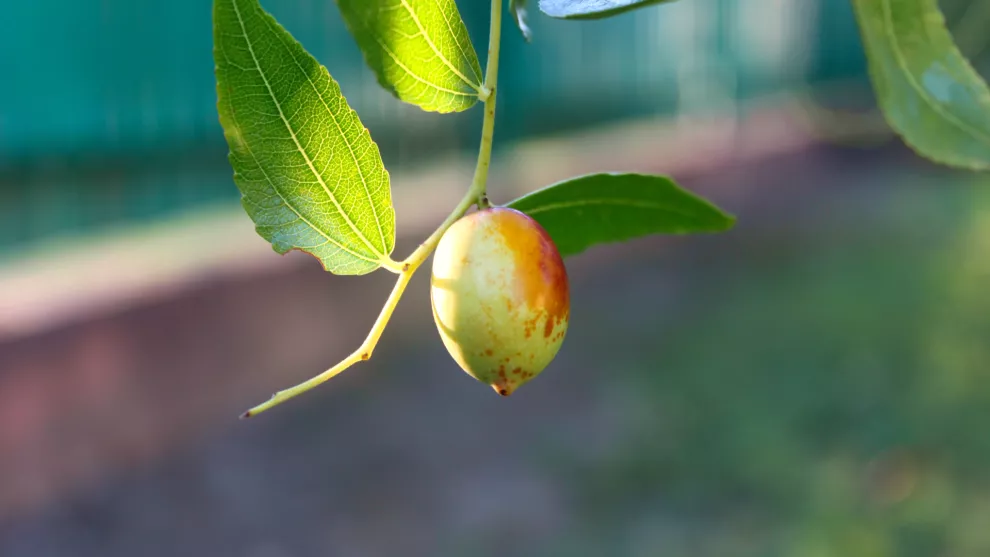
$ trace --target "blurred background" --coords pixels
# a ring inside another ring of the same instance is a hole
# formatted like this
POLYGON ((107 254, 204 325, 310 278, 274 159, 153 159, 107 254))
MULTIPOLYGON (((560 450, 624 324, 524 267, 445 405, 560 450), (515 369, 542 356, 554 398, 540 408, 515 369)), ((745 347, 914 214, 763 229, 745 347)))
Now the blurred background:
MULTIPOLYGON (((247 407, 334 364, 360 343, 391 287, 392 276, 332 277, 304 254, 277 255, 257 235, 239 203, 215 109, 210 4, 202 0, 159 2, 38 0, 6 3, 0 43, 0 500, 0 555, 5 557, 306 556, 966 557, 990 555, 990 176, 946 170, 919 159, 892 137, 874 107, 851 6, 843 0, 686 0, 595 22, 551 21, 531 5, 532 45, 506 20, 492 196, 496 203, 577 173, 629 170, 669 174, 739 216, 736 230, 718 236, 659 237, 595 249, 567 261, 572 283, 572 325, 560 356, 541 377, 507 400, 467 377, 446 354, 431 321, 426 270, 416 277, 373 357, 316 391, 247 423, 235 419, 247 407)), ((481 110, 439 117, 401 104, 377 87, 330 0, 269 0, 262 3, 329 69, 380 145, 392 178, 401 258, 440 222, 471 178, 481 110)), ((990 1, 953 0, 942 5, 961 47, 986 77, 990 1)), ((487 42, 487 3, 458 2, 480 52, 487 42)))

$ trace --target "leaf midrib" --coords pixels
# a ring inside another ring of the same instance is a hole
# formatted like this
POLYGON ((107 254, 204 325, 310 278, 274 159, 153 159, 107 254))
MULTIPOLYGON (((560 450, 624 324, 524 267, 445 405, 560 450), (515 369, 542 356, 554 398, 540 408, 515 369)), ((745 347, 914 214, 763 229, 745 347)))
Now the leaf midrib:
MULTIPOLYGON (((377 250, 351 220, 314 166, 308 154, 299 141, 289 122, 285 116, 280 103, 275 95, 255 53, 236 0, 231 2, 243 35, 245 43, 257 70, 285 126, 298 151, 303 157, 311 171, 327 194, 348 226, 380 260, 376 261, 364 256, 359 257, 369 261, 380 262, 385 256, 377 250)), ((345 248, 327 234, 315 226, 302 216, 298 210, 291 206, 288 200, 275 186, 266 173, 262 170, 272 187, 292 210, 303 220, 330 241, 353 254, 351 250, 345 248)), ((357 162, 351 144, 344 135, 332 112, 328 108, 328 112, 341 134, 341 138, 350 151, 359 175, 364 183, 364 176, 357 162)), ((267 27, 271 30, 270 23, 266 18, 261 17, 267 27)), ((372 202, 372 210, 377 222, 378 217, 372 202)), ((290 54, 295 64, 301 69, 295 57, 290 54)), ((315 88, 305 71, 303 71, 311 85, 315 88)), ((326 105, 318 91, 316 91, 317 95, 321 100, 326 105)), ((249 149, 256 162, 261 166, 257 159, 249 149)), ((381 232, 380 221, 378 227, 381 232)), ((387 245, 383 240, 383 246, 387 245)), ((273 34, 278 36, 277 32, 273 34)), ((365 187, 367 192, 367 183, 365 187)))
POLYGON ((410 15, 413 21, 419 30, 425 41, 437 57, 456 75, 467 84, 472 87, 475 91, 480 92, 480 85, 469 79, 465 76, 440 52, 421 23, 418 17, 406 0, 400 0, 402 5, 410 15))
MULTIPOLYGON (((291 204, 289 200, 279 189, 271 179, 249 145, 248 141, 244 140, 241 144, 250 156, 258 170, 264 175, 265 179, 278 196, 284 202, 286 207, 299 219, 326 239, 323 245, 327 243, 331 243, 346 252, 360 259, 374 263, 378 263, 377 261, 354 251, 335 240, 317 227, 307 219, 291 204)), ((231 117, 237 126, 237 116, 232 103, 228 100, 228 105, 231 112, 231 117)), ((255 204, 248 197, 244 197, 245 202, 255 204)), ((228 89, 227 95, 228 99, 233 94, 228 89)))
MULTIPOLYGON (((342 140, 347 147, 352 160, 366 194, 372 213, 375 218, 376 227, 379 232, 383 249, 387 249, 388 244, 385 239, 382 225, 365 176, 352 146, 335 115, 328 105, 322 94, 313 82, 309 75, 300 64, 296 56, 290 52, 294 63, 307 80, 319 100, 326 110, 338 131, 342 140)), ((382 259, 386 257, 380 253, 371 246, 370 241, 356 227, 350 220, 326 185, 322 178, 311 164, 311 168, 321 184, 334 201, 347 223, 372 251, 382 259)), ((283 46, 287 46, 280 34, 276 32, 275 34, 283 46)), ((271 29, 271 21, 263 17, 267 27, 271 29)), ((289 121, 285 121, 287 128, 289 121)))
POLYGON ((443 8, 440 3, 440 0, 434 0, 434 4, 440 12, 450 35, 454 38, 454 42, 460 53, 463 61, 466 61, 470 67, 475 82, 480 84, 481 79, 477 72, 480 71, 480 67, 476 69, 473 65, 470 64, 471 58, 464 49, 462 42, 452 26, 447 12, 443 8))
POLYGON ((626 206, 647 209, 652 209, 659 210, 696 220, 700 220, 705 217, 699 214, 675 209, 666 204, 627 199, 605 198, 592 198, 572 201, 552 203, 539 206, 533 209, 520 209, 527 214, 533 215, 545 212, 566 209, 583 206, 596 205, 607 205, 626 206))
POLYGON ((371 33, 375 40, 394 62, 408 74, 416 80, 437 90, 454 95, 468 97, 474 97, 478 94, 453 90, 439 85, 420 76, 415 72, 406 66, 392 50, 376 35, 371 33))
POLYGON ((908 66, 895 34, 891 11, 890 0, 881 0, 881 4, 884 18, 883 28, 885 36, 888 40, 898 66, 911 86, 931 109, 961 130, 980 139, 984 142, 990 144, 990 136, 978 129, 970 126, 950 112, 945 111, 941 104, 932 99, 925 89, 916 81, 908 66))

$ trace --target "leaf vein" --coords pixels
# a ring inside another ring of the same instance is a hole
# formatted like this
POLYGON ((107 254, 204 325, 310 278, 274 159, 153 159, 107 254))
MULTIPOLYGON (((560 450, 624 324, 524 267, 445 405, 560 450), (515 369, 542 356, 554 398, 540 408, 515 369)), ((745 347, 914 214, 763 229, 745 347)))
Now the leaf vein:
POLYGON ((480 84, 476 83, 465 76, 443 55, 426 32, 424 27, 416 14, 406 0, 400 0, 401 4, 409 13, 413 21, 419 29, 428 45, 434 53, 450 70, 467 84, 480 93, 481 89, 480 84))
POLYGON ((481 84, 481 77, 476 73, 475 68, 470 63, 471 58, 464 49, 461 39, 455 31, 450 21, 449 15, 440 4, 439 0, 434 0, 434 3, 443 17, 445 24, 459 51, 461 53, 462 61, 468 62, 468 66, 470 69, 475 82, 481 84))
MULTIPOLYGON (((264 84, 293 142, 319 183, 333 202, 344 221, 352 230, 368 247, 379 258, 384 259, 384 254, 379 252, 368 240, 350 219, 334 195, 327 186, 313 164, 308 154, 302 146, 291 124, 286 118, 279 102, 274 93, 267 77, 261 67, 251 41, 247 34, 243 18, 235 0, 232 4, 239 24, 244 34, 244 40, 251 57, 264 84)), ((310 84, 315 88, 308 76, 290 50, 290 55, 296 65, 306 77, 310 84)), ((344 143, 350 146, 332 112, 327 106, 331 118, 341 132, 344 143)), ((267 27, 272 30, 270 21, 266 18, 261 18, 267 27)), ((279 33, 273 33, 285 47, 286 46, 279 33)), ((358 172, 363 181, 363 175, 359 166, 358 172)), ((322 102, 322 95, 318 94, 322 102)), ((325 236, 327 235, 321 231, 319 232, 325 236)))
POLYGON ((666 204, 627 199, 603 198, 594 198, 571 201, 554 203, 543 205, 533 209, 521 209, 527 214, 532 215, 552 211, 583 206, 606 205, 625 206, 646 209, 656 209, 686 217, 697 218, 699 215, 689 212, 682 211, 672 208, 666 204))
POLYGON ((907 64, 894 30, 894 25, 891 12, 890 0, 881 0, 884 19, 884 35, 888 40, 894 55, 895 59, 905 78, 912 87, 932 110, 960 129, 990 144, 990 135, 970 125, 956 117, 951 111, 946 111, 940 103, 932 99, 927 90, 918 83, 907 64))

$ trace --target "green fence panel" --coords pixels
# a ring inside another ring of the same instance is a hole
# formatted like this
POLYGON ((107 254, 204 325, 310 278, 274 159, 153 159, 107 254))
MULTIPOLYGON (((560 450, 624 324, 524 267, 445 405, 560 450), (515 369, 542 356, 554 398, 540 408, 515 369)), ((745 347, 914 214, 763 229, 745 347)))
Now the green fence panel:
MULTIPOLYGON (((74 233, 110 224, 161 217, 205 203, 237 199, 215 110, 210 1, 174 0, 167 2, 39 0, 15 0, 4 5, 5 32, 0 35, 0 77, 0 253, 47 236, 74 233)), ((846 0, 684 0, 603 20, 579 22, 553 20, 532 9, 533 44, 526 44, 513 27, 505 28, 498 135, 501 142, 598 123, 706 108, 759 94, 836 78, 864 78, 864 65, 852 13, 846 0)), ((444 116, 425 114, 398 102, 379 88, 343 25, 333 0, 269 0, 262 2, 330 70, 381 146, 386 162, 395 166, 445 148, 475 148, 479 118, 476 111, 444 116)), ((480 53, 486 49, 488 9, 485 1, 458 2, 480 53)))

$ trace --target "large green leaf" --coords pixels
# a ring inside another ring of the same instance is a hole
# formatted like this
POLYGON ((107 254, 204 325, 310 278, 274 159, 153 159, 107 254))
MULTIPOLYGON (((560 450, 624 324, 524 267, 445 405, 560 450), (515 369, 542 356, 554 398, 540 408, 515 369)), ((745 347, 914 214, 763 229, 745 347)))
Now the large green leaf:
POLYGON ((477 103, 482 81, 480 64, 454 0, 337 0, 339 8, 350 30, 382 86, 391 91, 400 99, 429 111, 444 112, 463 111, 477 103))
POLYGON ((944 164, 971 169, 990 169, 990 90, 955 45, 935 0, 853 0, 869 64, 870 74, 879 104, 892 128, 902 136, 905 142, 922 155, 944 164))
POLYGON ((365 274, 388 262, 394 244, 395 222, 388 177, 376 145, 328 73, 302 46, 253 0, 216 0, 214 4, 214 34, 219 116, 230 150, 230 160, 246 211, 255 222, 257 231, 280 253, 296 249, 315 255, 328 271, 340 274, 365 274))
POLYGON ((731 228, 736 220, 705 200, 681 188, 667 177, 637 174, 595 174, 576 178, 549 186, 513 201, 508 206, 530 215, 544 227, 564 256, 580 253, 592 245, 623 241, 642 236, 657 234, 680 234, 718 232, 731 228))
POLYGON ((595 19, 613 16, 635 9, 671 1, 673 0, 540 0, 539 5, 541 10, 551 17, 567 19, 595 19))

